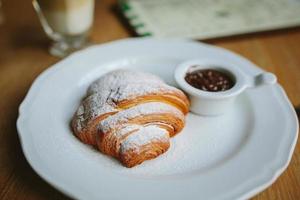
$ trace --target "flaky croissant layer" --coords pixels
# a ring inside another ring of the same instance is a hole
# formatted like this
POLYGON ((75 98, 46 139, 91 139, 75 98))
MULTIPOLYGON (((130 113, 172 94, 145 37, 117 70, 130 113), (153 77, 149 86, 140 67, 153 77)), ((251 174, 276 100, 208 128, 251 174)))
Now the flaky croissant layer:
POLYGON ((188 113, 189 107, 189 101, 183 92, 178 89, 166 84, 159 78, 151 74, 126 70, 116 70, 106 74, 91 84, 88 90, 86 98, 82 101, 73 118, 72 123, 72 127, 75 135, 83 142, 97 147, 101 152, 114 157, 121 161, 127 167, 132 167, 141 163, 146 160, 152 159, 167 151, 170 145, 170 138, 182 130, 184 126, 184 115, 188 113))

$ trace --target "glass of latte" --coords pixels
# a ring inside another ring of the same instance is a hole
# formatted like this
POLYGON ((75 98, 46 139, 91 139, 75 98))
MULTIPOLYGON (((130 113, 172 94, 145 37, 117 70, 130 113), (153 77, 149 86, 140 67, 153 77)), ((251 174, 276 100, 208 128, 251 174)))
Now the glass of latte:
POLYGON ((37 13, 42 26, 48 37, 54 41, 50 48, 50 53, 56 56, 63 57, 79 49, 86 47, 88 43, 87 39, 92 26, 93 21, 94 9, 94 0, 33 0, 33 6, 37 13))

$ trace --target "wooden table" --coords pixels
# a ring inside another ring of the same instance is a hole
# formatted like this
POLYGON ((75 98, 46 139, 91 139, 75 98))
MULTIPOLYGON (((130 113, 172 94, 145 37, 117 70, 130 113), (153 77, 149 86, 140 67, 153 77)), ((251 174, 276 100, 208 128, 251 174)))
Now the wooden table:
MULTIPOLYGON (((16 121, 18 114, 18 107, 28 90, 34 79, 44 70, 59 60, 59 59, 48 54, 47 49, 49 42, 42 30, 37 18, 32 8, 30 0, 4 0, 4 12, 6 19, 5 24, 0 25, 0 90, 1 94, 0 107, 0 199, 68 199, 64 195, 54 189, 37 175, 31 168, 25 159, 20 146, 16 128, 16 121)), ((280 83, 285 89, 293 105, 300 106, 300 28, 247 35, 206 41, 206 42, 229 49, 246 57, 266 70, 276 74, 280 83)), ((92 34, 92 40, 98 43, 102 43, 114 40, 133 36, 132 33, 120 18, 116 12, 114 0, 99 0, 96 4, 96 12, 94 28, 92 34)), ((295 199, 300 199, 300 145, 298 141, 291 163, 288 168, 273 185, 252 199, 278 199, 282 200, 295 199)))

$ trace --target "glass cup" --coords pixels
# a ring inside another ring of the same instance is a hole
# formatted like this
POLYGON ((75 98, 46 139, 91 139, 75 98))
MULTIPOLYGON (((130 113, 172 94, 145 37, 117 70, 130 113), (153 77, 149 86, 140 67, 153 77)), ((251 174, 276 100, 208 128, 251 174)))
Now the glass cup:
POLYGON ((63 57, 79 49, 85 48, 88 44, 87 39, 93 23, 94 9, 94 0, 33 0, 32 3, 35 10, 36 11, 43 28, 48 37, 54 41, 50 48, 50 53, 55 56, 63 57))

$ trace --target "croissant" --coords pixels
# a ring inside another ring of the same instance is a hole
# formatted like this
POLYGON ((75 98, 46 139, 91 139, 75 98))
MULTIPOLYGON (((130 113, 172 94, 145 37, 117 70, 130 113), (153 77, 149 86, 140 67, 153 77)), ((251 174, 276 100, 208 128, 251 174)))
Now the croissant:
POLYGON ((170 145, 170 138, 181 131, 185 123, 185 116, 189 110, 189 101, 183 92, 176 88, 168 85, 156 76, 151 74, 127 70, 116 70, 106 74, 91 84, 87 91, 87 95, 78 108, 72 120, 72 126, 74 134, 83 142, 97 148, 103 153, 114 157, 121 161, 127 167, 132 167, 141 163, 146 160, 152 159, 167 151, 170 145))

